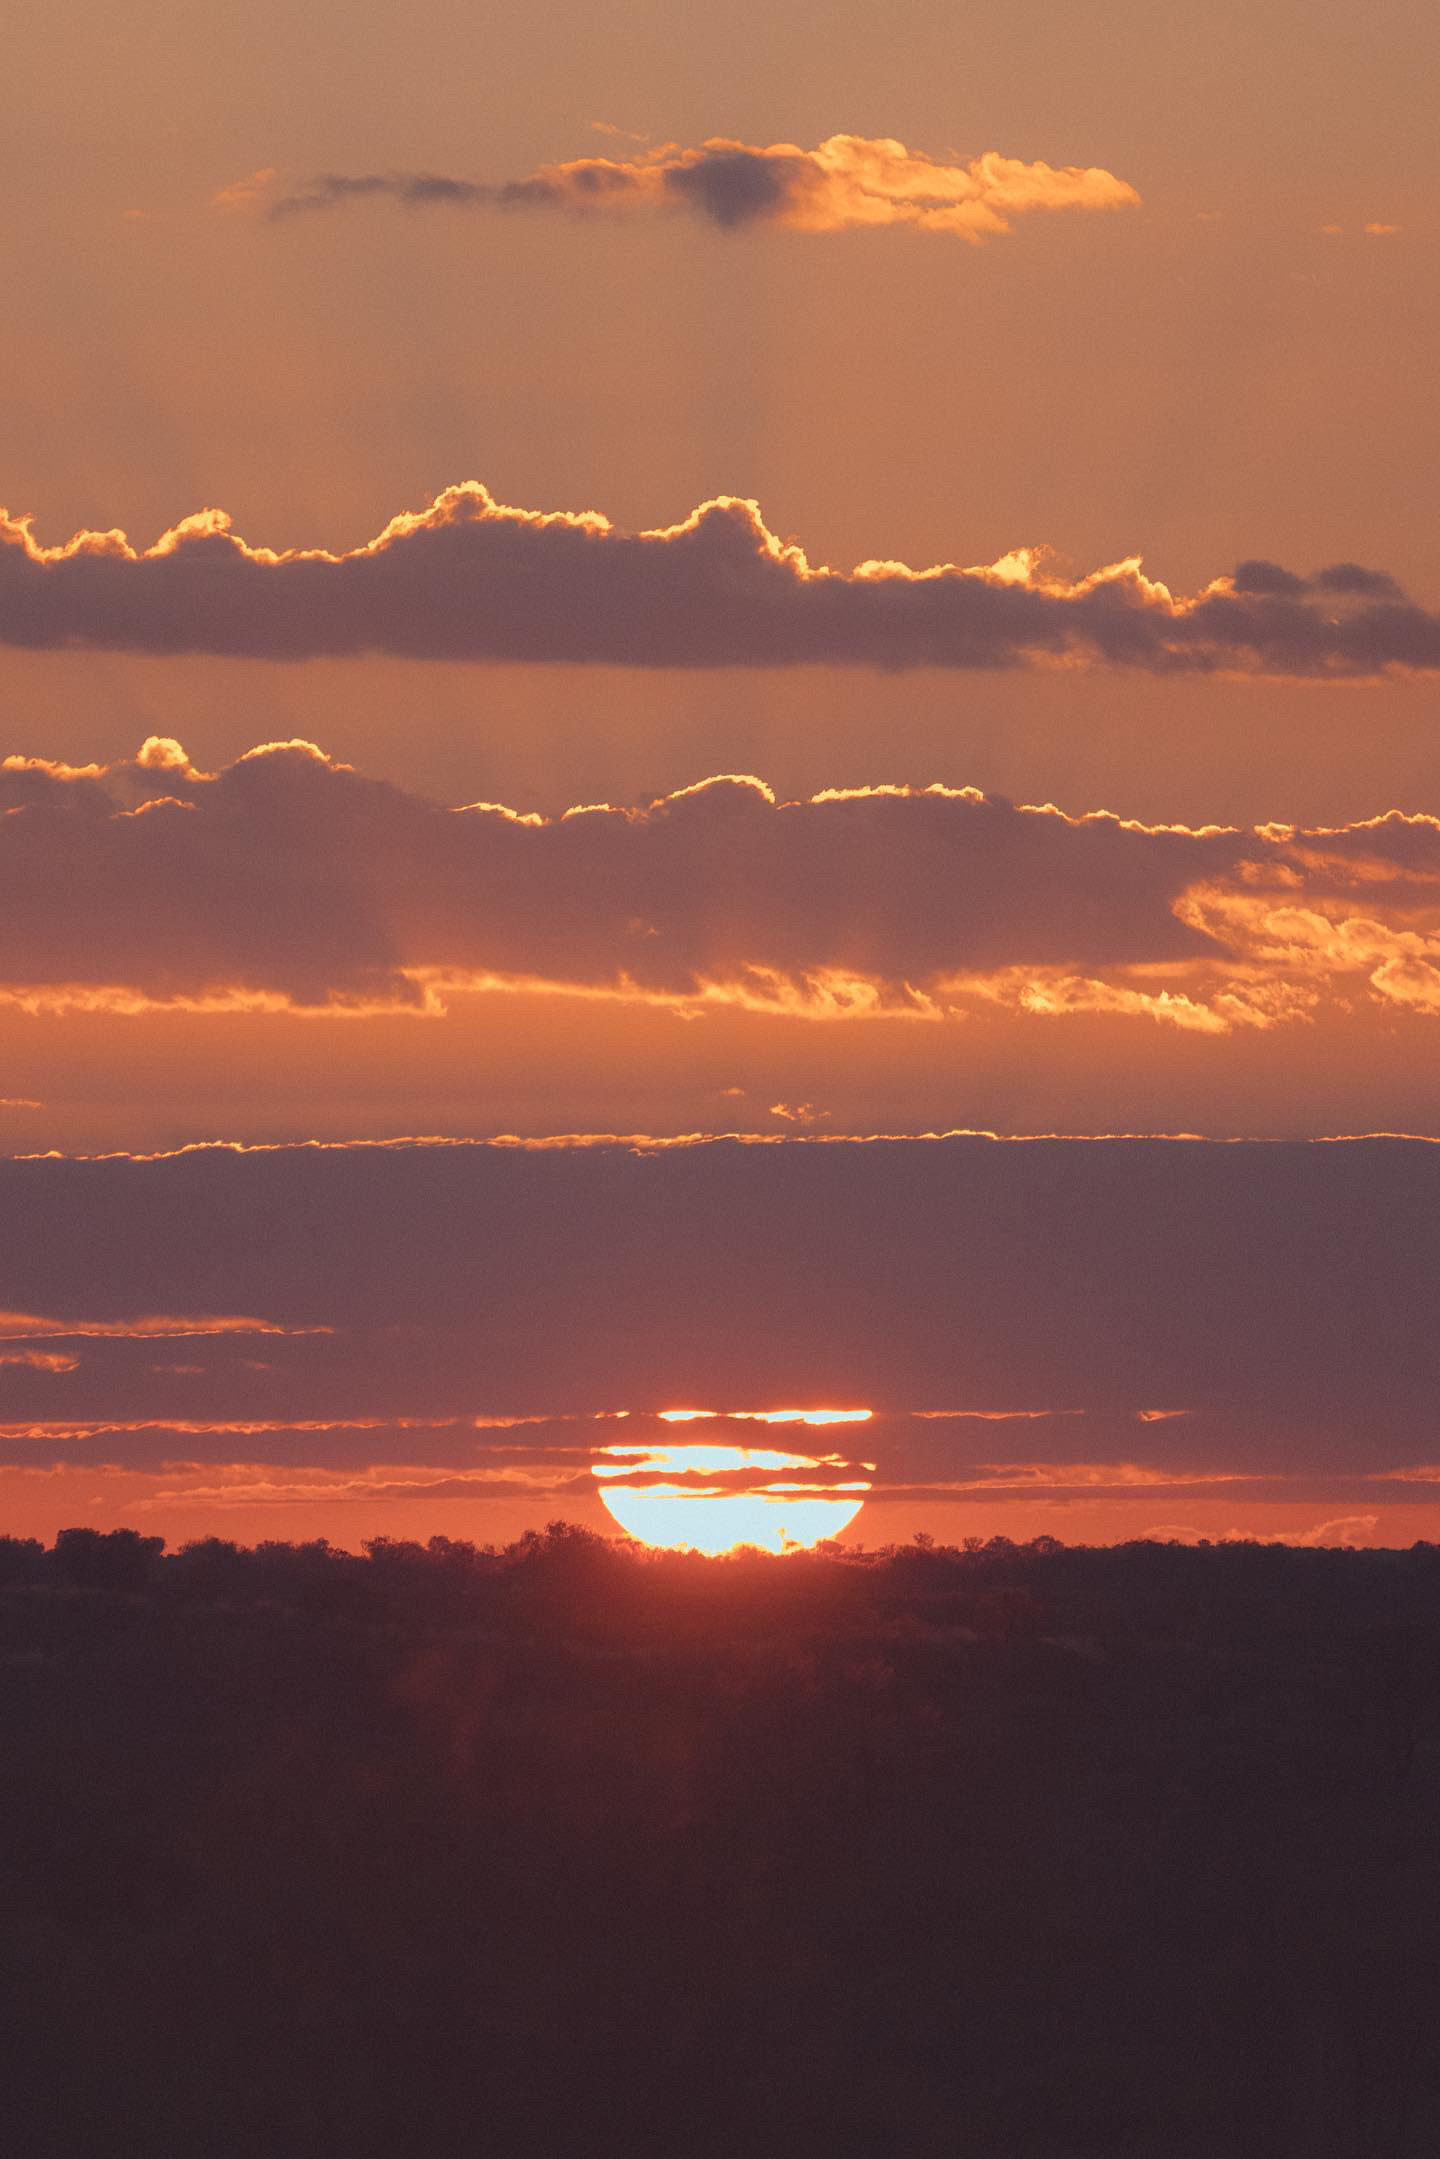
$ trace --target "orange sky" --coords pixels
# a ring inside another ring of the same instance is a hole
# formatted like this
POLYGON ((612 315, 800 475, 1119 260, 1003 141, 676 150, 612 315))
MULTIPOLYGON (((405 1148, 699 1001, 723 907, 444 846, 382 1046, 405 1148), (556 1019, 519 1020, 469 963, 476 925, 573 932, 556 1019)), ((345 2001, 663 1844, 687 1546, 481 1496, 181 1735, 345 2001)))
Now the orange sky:
MULTIPOLYGON (((1436 465, 1433 96, 1440 30, 1421 0, 1166 12, 1127 0, 1069 13, 750 6, 683 20, 642 1, 482 18, 456 0, 323 12, 141 0, 122 18, 87 1, 8 31, 17 212, 0 237, 7 315, 0 463, 0 529, 0 1148, 10 1155, 151 1152, 197 1143, 573 1134, 1180 1133, 1298 1140, 1384 1131, 1440 1136, 1440 799, 1435 788, 1440 562, 1424 475, 1436 465)), ((1257 1533, 1398 1542, 1440 1526, 1421 1485, 1378 1485, 1363 1406, 1321 1443, 1278 1389, 1233 1426, 1221 1466, 1240 1481, 958 1492, 963 1476, 894 1474, 849 1535, 1257 1533)), ((5 1530, 135 1518, 172 1535, 514 1534, 546 1498, 399 1495, 394 1398, 339 1465, 234 1448, 176 1501, 166 1468, 95 1456, 0 1464, 5 1530)), ((84 1352, 87 1416, 165 1419, 172 1378, 84 1352)), ((75 1375, 2 1355, 0 1419, 62 1421, 75 1375)), ((642 1324, 618 1396, 571 1374, 585 1405, 659 1409, 642 1324)), ((566 1333, 591 1291, 578 1278, 524 1315, 536 1340, 566 1333)), ((1276 1359, 1313 1264, 1297 1246, 1273 1310, 1276 1359)), ((1064 1459, 1124 1468, 1123 1433, 1064 1459)), ((926 1406, 897 1361, 886 1412, 926 1406)), ((1394 1288, 1417 1316, 1429 1245, 1394 1288)), ((250 1386, 231 1357, 211 1420, 250 1386)), ((124 1244, 144 1229, 104 1213, 91 1233, 124 1244)), ((560 1510, 600 1523, 584 1477, 560 1510)), ((480 1370, 453 1414, 490 1408, 480 1370)), ((43 1314, 20 1266, 4 1296, 43 1314)), ((1377 1171, 1370 1226, 1399 1200, 1377 1171)))

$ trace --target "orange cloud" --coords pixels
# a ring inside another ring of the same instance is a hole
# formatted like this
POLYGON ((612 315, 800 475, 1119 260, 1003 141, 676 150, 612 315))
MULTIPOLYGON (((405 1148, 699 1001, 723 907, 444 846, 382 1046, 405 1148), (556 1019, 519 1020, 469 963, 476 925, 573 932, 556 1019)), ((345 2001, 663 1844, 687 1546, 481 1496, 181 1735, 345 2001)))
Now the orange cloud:
POLYGON ((180 1315, 148 1314, 116 1319, 71 1319, 11 1310, 0 1312, 0 1340, 25 1341, 48 1339, 184 1339, 207 1336, 264 1335, 282 1336, 328 1334, 333 1330, 318 1326, 292 1326, 253 1317, 237 1315, 180 1315))
POLYGON ((140 549, 122 531, 82 531, 58 546, 39 542, 30 517, 0 512, 0 642, 23 647, 215 654, 289 660, 374 653, 411 658, 593 663, 643 667, 779 667, 807 664, 875 667, 1125 666, 1157 673, 1226 673, 1321 679, 1440 669, 1440 617, 1411 602, 1387 573, 1340 562, 1304 578, 1267 560, 1247 561, 1186 597, 1146 574, 1138 554, 1072 577, 1042 548, 1019 548, 989 564, 861 562, 848 572, 811 563, 802 548, 771 531, 754 501, 717 496, 675 525, 625 533, 596 511, 544 513, 503 505, 476 481, 448 488, 421 511, 397 516, 373 539, 346 553, 253 546, 233 532, 226 512, 206 508, 140 549))
POLYGON ((275 176, 275 167, 257 168, 248 175, 217 190, 210 198, 211 207, 225 211, 244 210, 262 200, 275 176))
POLYGON ((1141 1534, 1149 1541, 1239 1543, 1296 1546, 1310 1548, 1359 1548, 1372 1544, 1379 1517, 1373 1513, 1332 1518, 1302 1530, 1266 1531, 1236 1527, 1223 1531, 1200 1529, 1184 1524, 1162 1524, 1149 1527, 1141 1534))
MULTIPOLYGON (((1325 1009, 1440 1014, 1440 819, 1392 813, 1341 828, 1168 826, 993 800, 970 788, 851 787, 785 803, 754 777, 716 778, 634 807, 586 806, 549 818, 483 802, 447 809, 329 761, 310 743, 267 744, 216 774, 197 771, 169 739, 147 742, 136 761, 83 769, 14 756, 0 764, 0 909, 8 929, 0 998, 30 1011, 443 1015, 447 999, 484 989, 616 1001, 690 1016, 727 1011, 846 1026, 884 1018, 944 1026, 996 1008, 1050 1025, 1085 1014, 1215 1038, 1309 1023, 1325 1009)), ((810 1093, 767 1093, 769 1115, 795 1132, 825 1123, 831 1112, 810 1093)))
POLYGON ((240 1464, 230 1466, 220 1482, 196 1483, 174 1482, 174 1473, 189 1465, 167 1465, 172 1474, 138 1505, 136 1512, 171 1505, 219 1509, 314 1502, 345 1503, 367 1500, 480 1500, 532 1498, 551 1502, 587 1489, 588 1480, 580 1468, 552 1475, 533 1469, 486 1468, 469 1470, 414 1464, 376 1464, 351 1474, 306 1470, 298 1475, 278 1465, 240 1464))
POLYGON ((981 1464, 982 1476, 953 1486, 958 1491, 1045 1489, 1140 1489, 1156 1486, 1185 1486, 1260 1481, 1256 1473, 1226 1469, 1210 1471, 1126 1462, 1043 1462, 981 1464))
MULTIPOLYGON (((282 220, 367 199, 391 199, 410 208, 547 209, 601 213, 687 209, 727 231, 764 222, 811 234, 899 225, 961 237, 973 245, 1011 229, 1011 218, 1039 210, 1135 207, 1140 199, 1133 187, 1102 168, 1059 167, 1009 158, 995 151, 950 164, 910 150, 900 140, 840 134, 809 150, 787 143, 757 146, 717 136, 692 149, 666 143, 625 158, 585 158, 543 165, 527 178, 495 185, 428 173, 325 175, 272 203, 269 215, 282 220)), ((223 208, 254 200, 273 173, 254 175, 214 199, 223 208)), ((595 123, 612 136, 624 132, 595 123)))
POLYGON ((919 1410, 912 1413, 920 1421, 959 1421, 970 1420, 987 1422, 1029 1421, 1082 1416, 1084 1412, 1077 1409, 985 1409, 966 1409, 962 1410, 919 1410))
MULTIPOLYGON (((1372 986, 1388 1000, 1428 1013, 1440 1013, 1440 967, 1414 953, 1403 953, 1386 958, 1369 977, 1372 986)), ((1428 948, 1440 955, 1440 937, 1431 941, 1428 948)))
POLYGON ((1212 1034, 1226 1034, 1234 1021, 1214 1005, 1196 1001, 1182 992, 1171 990, 1148 991, 1128 985, 1055 973, 1043 974, 1012 970, 987 980, 970 984, 981 993, 1036 1015, 1053 1017, 1073 1013, 1106 1013, 1144 1016, 1184 1030, 1212 1034))

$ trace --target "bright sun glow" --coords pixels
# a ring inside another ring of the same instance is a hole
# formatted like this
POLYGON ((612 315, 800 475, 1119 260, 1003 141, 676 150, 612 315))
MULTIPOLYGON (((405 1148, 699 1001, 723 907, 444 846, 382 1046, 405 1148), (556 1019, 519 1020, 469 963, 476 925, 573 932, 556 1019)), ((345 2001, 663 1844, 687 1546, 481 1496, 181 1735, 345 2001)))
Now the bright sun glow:
MULTIPOLYGON (((687 1441, 679 1443, 616 1445, 602 1449, 592 1466, 606 1510, 626 1533, 651 1546, 717 1554, 748 1545, 776 1553, 811 1546, 838 1535, 857 1516, 869 1487, 873 1464, 852 1462, 835 1454, 816 1456, 725 1443, 687 1441)), ((740 1421, 824 1425, 868 1421, 870 1410, 795 1410, 721 1413, 685 1410, 659 1413, 667 1423, 740 1421)))
POLYGON ((712 1410, 682 1409, 665 1410, 658 1413, 661 1420, 668 1423, 718 1420, 763 1422, 769 1424, 801 1423, 810 1426, 818 1426, 869 1421, 874 1413, 869 1409, 823 1409, 785 1409, 717 1412, 712 1410))

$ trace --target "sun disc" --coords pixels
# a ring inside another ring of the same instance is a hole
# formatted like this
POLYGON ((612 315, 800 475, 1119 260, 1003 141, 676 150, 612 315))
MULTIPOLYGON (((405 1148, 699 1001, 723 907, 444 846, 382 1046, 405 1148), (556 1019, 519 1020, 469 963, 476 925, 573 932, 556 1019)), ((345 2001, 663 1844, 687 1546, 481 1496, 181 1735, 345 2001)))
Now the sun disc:
MULTIPOLYGON (((746 1545, 776 1553, 810 1547, 840 1534, 856 1517, 871 1486, 865 1468, 835 1455, 820 1457, 708 1441, 671 1443, 667 1437, 662 1443, 617 1445, 600 1450, 591 1467, 601 1501, 614 1521, 629 1535, 652 1547, 717 1555, 746 1545)), ((729 1413, 764 1422, 762 1413, 729 1413)), ((842 1413, 825 1421, 853 1421, 842 1413)))

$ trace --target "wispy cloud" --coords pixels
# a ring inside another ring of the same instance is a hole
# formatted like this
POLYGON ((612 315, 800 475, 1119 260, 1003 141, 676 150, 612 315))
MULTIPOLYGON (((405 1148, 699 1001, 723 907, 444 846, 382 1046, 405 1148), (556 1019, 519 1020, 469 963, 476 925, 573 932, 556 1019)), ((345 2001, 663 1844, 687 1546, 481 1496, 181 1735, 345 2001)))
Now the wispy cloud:
POLYGON ((1362 1548, 1373 1542, 1379 1517, 1372 1513, 1331 1518, 1303 1529, 1268 1531, 1238 1526, 1226 1530, 1204 1529, 1181 1523, 1164 1523, 1150 1526, 1141 1533, 1145 1539, 1152 1541, 1235 1543, 1252 1543, 1313 1548, 1362 1548))
POLYGON ((1162 1486, 1184 1487, 1262 1481, 1256 1472, 1230 1468, 1214 1470, 1193 1469, 1178 1465, 1137 1463, 1133 1461, 1107 1462, 1053 1461, 978 1464, 981 1474, 952 1487, 958 1492, 1053 1490, 1075 1492, 1092 1490, 1133 1491, 1162 1486))
POLYGON ((120 1339, 165 1340, 220 1336, 277 1336, 327 1334, 332 1330, 322 1326, 295 1326, 260 1318, 238 1315, 183 1315, 148 1313, 114 1318, 80 1318, 53 1316, 10 1310, 0 1312, 0 1341, 33 1341, 49 1339, 120 1339))
POLYGON ((264 200, 276 176, 275 167, 262 167, 216 191, 210 199, 210 206, 215 209, 230 212, 245 210, 264 200))

